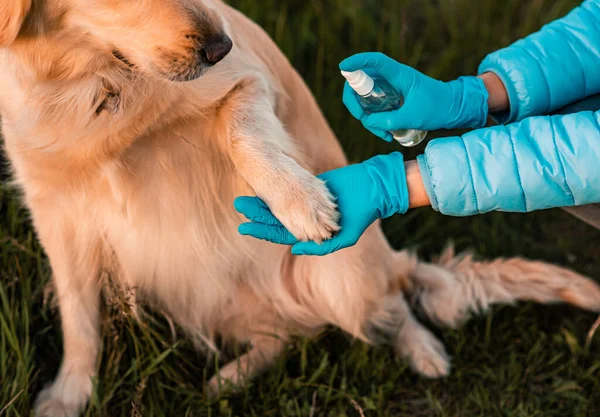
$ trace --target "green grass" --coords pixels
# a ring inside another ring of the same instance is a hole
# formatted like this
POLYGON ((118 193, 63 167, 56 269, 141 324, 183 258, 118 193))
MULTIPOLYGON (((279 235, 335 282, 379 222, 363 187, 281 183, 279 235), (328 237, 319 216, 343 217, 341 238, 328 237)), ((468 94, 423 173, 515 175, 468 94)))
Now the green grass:
MULTIPOLYGON (((524 306, 495 308, 489 315, 472 320, 462 330, 439 332, 455 362, 450 378, 430 382, 415 375, 386 348, 370 348, 336 331, 327 331, 314 341, 298 340, 266 375, 256 380, 249 389, 239 395, 211 403, 202 394, 202 384, 213 372, 216 365, 197 354, 186 340, 172 341, 167 324, 160 317, 155 324, 141 326, 109 304, 104 334, 104 350, 94 395, 87 416, 360 416, 359 408, 367 416, 600 416, 600 335, 586 347, 585 338, 596 316, 568 307, 524 306)), ((231 2, 264 27, 275 39, 311 87, 352 161, 397 149, 370 136, 347 113, 340 101, 342 82, 337 71, 338 61, 355 52, 379 50, 442 80, 474 72, 483 55, 539 28, 542 24, 566 13, 578 0, 520 0, 236 0, 231 2)), ((44 287, 50 276, 49 266, 36 240, 25 210, 18 203, 17 195, 0 184, 0 416, 29 416, 35 393, 54 376, 61 358, 60 326, 57 315, 44 300, 44 287)), ((450 238, 460 249, 473 248, 486 257, 521 255, 562 264, 594 277, 600 277, 600 263, 597 256, 600 234, 559 211, 522 215, 495 214, 466 219, 445 218, 425 209, 385 222, 385 230, 394 247, 416 247, 424 257, 438 253, 450 238)))

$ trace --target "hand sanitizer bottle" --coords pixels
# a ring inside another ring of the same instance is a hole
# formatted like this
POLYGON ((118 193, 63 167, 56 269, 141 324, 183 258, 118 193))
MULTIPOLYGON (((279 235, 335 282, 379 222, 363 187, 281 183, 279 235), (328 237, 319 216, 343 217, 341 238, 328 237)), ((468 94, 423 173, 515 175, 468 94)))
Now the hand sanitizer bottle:
MULTIPOLYGON (((383 78, 372 78, 361 70, 350 72, 342 71, 342 74, 348 81, 353 90, 358 94, 360 103, 364 110, 368 113, 391 111, 399 109, 404 103, 404 97, 398 92, 383 78)), ((412 129, 391 131, 392 137, 403 146, 408 147, 412 147, 421 143, 426 137, 428 132, 412 129)))

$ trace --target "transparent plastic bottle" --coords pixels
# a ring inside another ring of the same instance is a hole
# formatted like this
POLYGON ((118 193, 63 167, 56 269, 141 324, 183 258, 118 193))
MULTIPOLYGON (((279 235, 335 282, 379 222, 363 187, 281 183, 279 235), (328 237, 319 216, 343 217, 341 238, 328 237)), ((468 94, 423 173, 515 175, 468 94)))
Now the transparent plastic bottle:
MULTIPOLYGON (((404 97, 398 92, 383 78, 372 78, 361 70, 351 72, 342 71, 342 75, 347 79, 350 85, 359 96, 360 103, 366 113, 372 113, 398 110, 404 103, 404 97)), ((412 147, 421 143, 426 137, 429 132, 413 129, 404 129, 390 132, 393 138, 405 147, 412 147)))

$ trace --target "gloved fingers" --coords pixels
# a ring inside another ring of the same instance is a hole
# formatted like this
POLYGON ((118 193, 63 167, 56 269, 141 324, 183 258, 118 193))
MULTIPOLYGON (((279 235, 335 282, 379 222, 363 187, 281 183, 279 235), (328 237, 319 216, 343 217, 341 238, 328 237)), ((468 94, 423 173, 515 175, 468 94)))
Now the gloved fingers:
POLYGON ((409 109, 403 107, 393 111, 368 114, 362 120, 363 125, 368 129, 375 129, 388 132, 393 130, 419 128, 418 127, 409 115, 409 109))
POLYGON ((238 228, 238 232, 242 235, 248 236, 278 244, 285 245, 295 245, 298 241, 285 227, 279 226, 275 226, 249 222, 241 224, 238 228))
POLYGON ((282 223, 274 216, 266 204, 262 200, 257 197, 249 197, 245 196, 243 197, 239 197, 234 200, 234 206, 237 211, 245 216, 249 221, 260 223, 267 225, 283 227, 282 223))
POLYGON ((410 68, 379 52, 370 52, 366 53, 361 53, 351 56, 340 63, 339 68, 343 71, 351 71, 362 70, 366 72, 370 69, 374 70, 389 82, 392 83, 396 80, 402 78, 403 73, 410 68))
POLYGON ((337 235, 337 236, 320 244, 313 242, 299 242, 292 246, 292 254, 296 256, 325 256, 352 245, 345 244, 341 235, 337 235))
MULTIPOLYGON (((346 83, 344 88, 343 101, 346 107, 354 117, 362 122, 367 115, 360 103, 357 95, 347 82, 346 83)), ((393 138, 390 133, 380 129, 364 126, 375 135, 388 142, 391 142, 393 138)))
MULTIPOLYGON (((327 183, 329 180, 335 178, 336 174, 339 170, 344 168, 339 168, 330 171, 326 171, 322 173, 317 175, 316 177, 326 183, 324 184, 329 187, 327 183)), ((330 191, 332 191, 331 188, 330 191)))
POLYGON ((364 110, 360 104, 359 99, 356 93, 350 86, 347 81, 344 86, 343 97, 343 102, 346 107, 355 119, 361 120, 366 114, 364 110))
POLYGON ((372 133, 376 136, 380 138, 389 143, 393 142, 393 137, 391 133, 387 131, 381 130, 376 128, 368 127, 363 122, 363 126, 372 133))

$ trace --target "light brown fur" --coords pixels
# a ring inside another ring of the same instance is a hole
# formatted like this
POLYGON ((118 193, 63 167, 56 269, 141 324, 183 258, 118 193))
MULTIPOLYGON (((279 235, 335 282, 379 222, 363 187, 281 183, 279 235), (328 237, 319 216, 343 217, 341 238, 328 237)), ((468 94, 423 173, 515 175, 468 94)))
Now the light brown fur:
POLYGON ((389 340, 417 371, 431 377, 446 375, 450 367, 442 344, 413 317, 402 291, 412 296, 416 306, 442 324, 457 325, 471 309, 485 308, 492 302, 511 302, 518 298, 548 302, 564 300, 589 309, 600 310, 600 291, 593 282, 564 269, 517 259, 483 264, 450 256, 437 266, 422 264, 409 254, 392 252, 377 224, 369 229, 357 246, 323 258, 293 258, 286 248, 240 236, 235 229, 242 220, 232 207, 234 197, 254 193, 265 200, 285 225, 299 238, 323 240, 336 231, 338 214, 326 186, 313 175, 347 164, 343 152, 305 84, 268 36, 247 18, 217 0, 138 0, 132 3, 118 0, 10 0, 0 0, 0 108, 7 153, 53 270, 53 280, 60 307, 64 337, 64 358, 57 380, 38 397, 36 413, 43 416, 76 416, 90 397, 99 344, 100 273, 108 270, 122 287, 135 289, 135 298, 161 308, 201 344, 212 346, 216 334, 234 342, 249 341, 253 347, 247 355, 223 368, 210 383, 209 390, 217 390, 223 381, 238 385, 270 365, 292 334, 309 335, 326 325, 334 325, 369 343, 372 328, 384 330, 389 340), (202 64, 209 41, 227 33, 235 45, 227 57, 210 69, 202 64))

